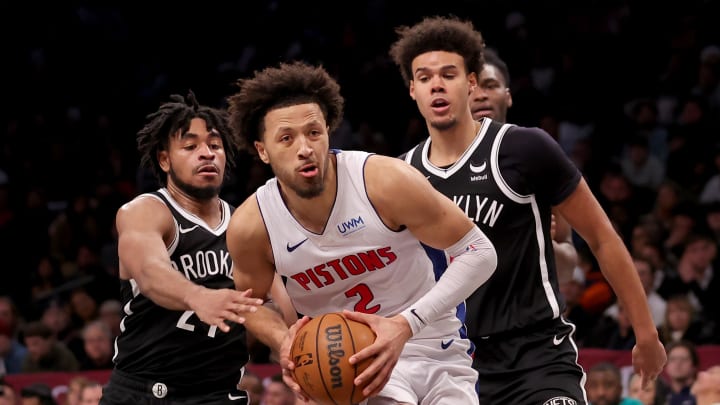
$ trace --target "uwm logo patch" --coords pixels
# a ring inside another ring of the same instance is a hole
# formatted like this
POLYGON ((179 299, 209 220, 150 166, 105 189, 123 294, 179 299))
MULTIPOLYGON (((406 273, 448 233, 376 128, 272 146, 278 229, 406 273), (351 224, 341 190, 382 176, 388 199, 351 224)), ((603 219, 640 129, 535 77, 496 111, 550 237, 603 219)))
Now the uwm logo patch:
POLYGON ((361 215, 356 218, 351 218, 337 225, 337 229, 341 235, 345 236, 353 233, 362 229, 366 227, 366 225, 361 215))

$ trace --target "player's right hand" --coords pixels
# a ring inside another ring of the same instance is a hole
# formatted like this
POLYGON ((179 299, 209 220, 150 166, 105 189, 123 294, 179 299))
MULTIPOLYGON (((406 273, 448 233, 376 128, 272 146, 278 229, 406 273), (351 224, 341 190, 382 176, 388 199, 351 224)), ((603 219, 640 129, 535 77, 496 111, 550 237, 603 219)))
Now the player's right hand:
POLYGON ((223 332, 229 332, 230 326, 224 321, 229 321, 241 324, 246 321, 242 314, 246 312, 253 312, 257 311, 257 307, 263 304, 263 300, 258 298, 252 298, 252 292, 250 289, 243 291, 239 291, 232 289, 211 289, 203 287, 193 292, 186 300, 199 319, 209 325, 216 326, 223 332))
POLYGON ((291 348, 297 333, 301 328, 311 320, 308 316, 304 316, 293 324, 289 329, 287 334, 282 342, 279 355, 280 359, 280 365, 282 369, 282 374, 285 384, 289 387, 305 402, 309 401, 309 397, 295 380, 293 372, 295 365, 293 361, 290 357, 291 348))

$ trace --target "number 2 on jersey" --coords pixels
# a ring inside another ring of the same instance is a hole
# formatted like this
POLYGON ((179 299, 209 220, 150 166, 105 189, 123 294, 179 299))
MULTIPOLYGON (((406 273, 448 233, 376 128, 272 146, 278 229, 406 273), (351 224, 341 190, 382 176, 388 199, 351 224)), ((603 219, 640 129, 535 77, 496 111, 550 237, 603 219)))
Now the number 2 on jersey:
MULTIPOLYGON (((186 310, 180 317, 176 325, 176 327, 192 332, 195 330, 195 326, 187 321, 196 313, 191 310, 186 310)), ((215 337, 216 332, 218 328, 216 325, 211 325, 207 333, 208 337, 215 337)))
POLYGON ((381 307, 379 304, 374 305, 370 307, 368 306, 373 299, 374 299, 374 295, 370 288, 365 284, 358 284, 345 292, 345 297, 351 298, 355 296, 359 296, 359 300, 354 307, 354 311, 364 313, 373 314, 379 311, 381 307))

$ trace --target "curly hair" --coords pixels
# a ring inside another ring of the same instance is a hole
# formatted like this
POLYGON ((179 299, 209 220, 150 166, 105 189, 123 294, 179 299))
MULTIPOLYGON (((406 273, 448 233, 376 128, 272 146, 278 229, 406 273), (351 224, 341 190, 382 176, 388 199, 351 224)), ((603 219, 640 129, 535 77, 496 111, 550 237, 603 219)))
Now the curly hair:
POLYGON ((472 22, 462 20, 454 16, 447 17, 436 16, 425 18, 420 22, 412 26, 399 26, 395 30, 399 37, 391 46, 389 53, 391 57, 400 70, 402 76, 407 87, 413 78, 411 62, 420 54, 433 51, 445 51, 459 54, 464 58, 466 73, 479 73, 484 62, 483 54, 484 42, 482 34, 474 29, 472 22))
POLYGON ((343 116, 344 99, 340 93, 340 86, 322 66, 314 66, 298 61, 290 63, 282 63, 277 67, 269 67, 255 73, 251 79, 240 79, 236 83, 240 90, 228 98, 230 126, 237 141, 249 145, 260 140, 264 131, 264 117, 270 110, 306 103, 318 103, 331 133, 339 126, 343 116))
POLYGON ((167 176, 160 166, 157 157, 157 153, 162 150, 167 150, 170 138, 179 130, 188 131, 192 118, 200 118, 205 120, 208 130, 216 130, 220 135, 226 155, 226 176, 235 163, 235 153, 241 146, 232 135, 228 122, 228 116, 226 111, 199 104, 194 93, 190 90, 187 97, 176 94, 170 96, 170 101, 161 105, 157 111, 146 116, 148 122, 137 134, 137 146, 140 153, 140 165, 151 168, 154 174, 161 185, 165 186, 167 182, 167 176))

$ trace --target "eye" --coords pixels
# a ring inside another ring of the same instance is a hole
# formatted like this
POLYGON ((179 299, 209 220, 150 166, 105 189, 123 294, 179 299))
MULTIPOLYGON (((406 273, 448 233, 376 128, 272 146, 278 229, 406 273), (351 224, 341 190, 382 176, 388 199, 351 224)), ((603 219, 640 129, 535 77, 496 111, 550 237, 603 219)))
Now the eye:
POLYGON ((284 136, 280 137, 280 141, 283 142, 289 142, 291 139, 292 138, 288 135, 282 135, 284 136))

